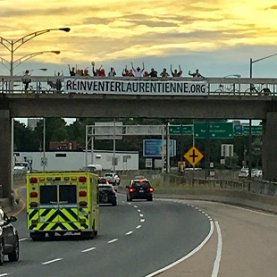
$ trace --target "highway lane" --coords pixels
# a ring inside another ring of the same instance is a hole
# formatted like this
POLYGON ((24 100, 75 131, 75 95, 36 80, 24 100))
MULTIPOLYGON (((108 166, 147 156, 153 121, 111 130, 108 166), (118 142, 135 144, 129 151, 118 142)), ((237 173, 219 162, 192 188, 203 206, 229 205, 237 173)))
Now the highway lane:
POLYGON ((109 206, 101 206, 101 225, 98 238, 91 240, 80 240, 75 236, 59 237, 54 240, 48 240, 40 242, 34 242, 30 240, 26 227, 26 217, 24 212, 19 215, 16 225, 19 231, 20 237, 21 256, 19 263, 6 263, 0 270, 0 275, 7 273, 12 276, 113 276, 145 276, 179 259, 197 247, 207 236, 210 230, 210 221, 206 215, 187 205, 166 201, 153 200, 153 202, 141 201, 125 202, 125 196, 119 195, 119 205, 115 207, 109 206))

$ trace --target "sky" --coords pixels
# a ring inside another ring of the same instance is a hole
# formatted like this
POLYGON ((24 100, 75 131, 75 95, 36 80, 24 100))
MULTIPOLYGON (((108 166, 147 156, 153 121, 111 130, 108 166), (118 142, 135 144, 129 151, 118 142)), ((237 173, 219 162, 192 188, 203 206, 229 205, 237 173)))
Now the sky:
MULTIPOLYGON (((249 77, 249 70, 250 58, 256 60, 277 53, 277 1, 233 0, 178 1, 166 0, 138 0, 103 0, 99 1, 77 0, 51 0, 38 2, 34 0, 0 0, 0 36, 6 39, 15 40, 36 31, 52 28, 71 27, 71 32, 53 31, 36 37, 22 45, 14 53, 14 61, 26 55, 38 52, 46 52, 20 64, 16 64, 15 75, 20 75, 27 69, 31 70, 33 75, 52 75, 58 72, 68 75, 68 65, 84 69, 88 68, 91 74, 91 62, 95 60, 96 66, 103 65, 107 72, 113 66, 119 76, 126 64, 129 68, 132 61, 136 65, 141 65, 144 61, 146 70, 154 67, 159 73, 164 67, 169 69, 171 63, 174 69, 180 65, 186 78, 188 70, 194 71, 197 67, 205 77, 222 77, 232 74, 239 74, 243 77, 249 77), (62 51, 59 55, 47 52, 54 50, 62 51), (47 68, 47 71, 41 71, 40 68, 47 68)), ((253 77, 277 77, 277 55, 253 64, 253 77)), ((9 75, 8 64, 1 59, 0 70, 0 75, 9 75)), ((10 62, 10 52, 2 46, 0 50, 0 56, 10 62)))
MULTIPOLYGON (((103 0, 99 1, 91 0, 49 0, 45 1, 27 0, 0 0, 0 37, 10 41, 19 39, 29 34, 40 30, 67 27, 71 28, 71 32, 54 31, 38 36, 23 44, 14 51, 14 75, 22 75, 26 69, 30 70, 32 75, 52 76, 60 72, 66 76, 69 76, 68 65, 82 69, 88 68, 91 75, 91 61, 96 62, 96 68, 102 64, 107 73, 110 67, 114 67, 119 77, 126 64, 129 68, 132 61, 135 66, 141 66, 143 61, 148 72, 153 66, 159 73, 164 68, 170 69, 170 64, 175 69, 180 65, 183 71, 183 76, 187 78, 189 70, 198 69, 204 77, 222 77, 238 73, 242 77, 249 77, 250 58, 253 58, 253 77, 268 77, 277 78, 277 1, 266 0, 262 1, 252 0, 207 0, 203 1, 171 0, 103 0), (19 63, 21 58, 39 52, 45 52, 26 61, 19 63), (59 56, 50 51, 60 51, 59 56), (44 67, 48 71, 40 71, 44 67), (274 57, 264 58, 271 55, 274 57)), ((10 51, 0 44, 0 75, 9 75, 10 51)))

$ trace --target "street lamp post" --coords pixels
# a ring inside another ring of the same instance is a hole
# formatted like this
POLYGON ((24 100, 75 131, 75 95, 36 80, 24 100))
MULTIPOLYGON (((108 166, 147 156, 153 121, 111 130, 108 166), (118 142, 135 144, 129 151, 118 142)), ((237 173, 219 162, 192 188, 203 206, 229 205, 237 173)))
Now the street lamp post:
POLYGON ((250 58, 250 79, 252 79, 252 72, 253 64, 272 57, 275 56, 277 56, 277 53, 275 53, 270 55, 269 55, 259 59, 253 60, 254 59, 250 58))
MULTIPOLYGON (((52 31, 58 31, 69 32, 71 28, 67 27, 62 27, 64 28, 54 28, 41 30, 33 32, 21 37, 21 38, 15 40, 11 40, 0 36, 0 44, 6 48, 10 53, 10 76, 12 77, 14 74, 14 55, 17 50, 23 45, 29 41, 36 37, 52 31)), ((12 191, 11 190, 13 182, 13 168, 11 168, 11 163, 13 156, 13 142, 14 144, 13 137, 13 119, 11 119, 11 123, 10 125, 11 131, 10 158, 9 165, 10 177, 9 186, 7 190, 8 194, 12 191)), ((11 80, 9 84, 10 88, 9 88, 11 92, 13 89, 13 80, 11 80)))
POLYGON ((66 27, 64 28, 58 28, 46 29, 34 32, 26 35, 18 39, 14 40, 10 40, 0 36, 0 44, 2 44, 10 53, 10 76, 13 76, 14 66, 14 54, 18 48, 19 48, 24 44, 36 37, 42 35, 51 31, 60 31, 69 32, 70 30, 70 28, 66 27))
MULTIPOLYGON (((21 64, 26 61, 36 56, 48 53, 52 53, 57 55, 61 53, 59 50, 52 50, 48 51, 44 51, 36 52, 26 55, 25 55, 18 59, 13 62, 13 70, 21 64)), ((10 64, 10 62, 4 58, 2 57, 0 57, 0 60, 3 65, 4 66, 8 69, 11 69, 5 64, 10 64)))
MULTIPOLYGON (((248 155, 249 164, 248 166, 249 170, 249 175, 248 177, 250 181, 251 179, 252 168, 251 164, 252 160, 251 153, 252 146, 251 148, 252 140, 252 121, 253 120, 249 119, 249 140, 248 155)), ((272 57, 277 56, 277 53, 275 53, 270 55, 254 60, 251 57, 250 60, 249 74, 250 80, 250 93, 252 86, 251 81, 253 74, 253 64, 261 61, 272 57)))

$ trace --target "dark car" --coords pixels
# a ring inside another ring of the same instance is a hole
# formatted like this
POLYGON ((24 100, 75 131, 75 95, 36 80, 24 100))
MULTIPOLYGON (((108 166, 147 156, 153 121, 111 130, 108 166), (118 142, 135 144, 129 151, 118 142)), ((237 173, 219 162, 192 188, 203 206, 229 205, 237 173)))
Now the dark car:
POLYGON ((4 261, 4 256, 8 254, 8 258, 11 262, 20 260, 19 259, 19 241, 18 234, 16 229, 11 223, 16 221, 17 219, 16 217, 12 216, 8 217, 1 208, 0 211, 0 241, 1 239, 0 248, 0 265, 3 265, 4 261))
POLYGON ((114 188, 111 184, 98 184, 98 185, 99 203, 103 203, 105 204, 109 203, 116 207, 117 204, 117 194, 114 188))
POLYGON ((127 201, 131 201, 134 199, 147 199, 148 201, 152 201, 153 199, 153 194, 154 190, 150 183, 148 179, 143 178, 141 179, 134 179, 132 180, 130 185, 125 187, 127 188, 127 201))

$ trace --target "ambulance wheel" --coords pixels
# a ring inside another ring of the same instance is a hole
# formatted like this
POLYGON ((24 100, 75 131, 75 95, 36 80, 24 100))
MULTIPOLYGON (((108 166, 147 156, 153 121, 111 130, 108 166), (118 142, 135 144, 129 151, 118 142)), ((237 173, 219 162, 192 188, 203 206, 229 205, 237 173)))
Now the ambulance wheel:
POLYGON ((49 232, 48 235, 50 239, 54 239, 55 235, 55 232, 49 232))
POLYGON ((34 242, 35 241, 44 240, 45 238, 45 233, 33 232, 29 234, 31 235, 30 236, 34 242))
POLYGON ((91 231, 87 231, 89 232, 81 232, 81 238, 84 239, 90 239, 94 238, 95 234, 95 232, 91 231))

